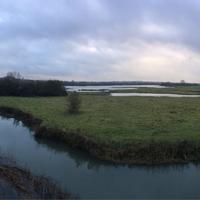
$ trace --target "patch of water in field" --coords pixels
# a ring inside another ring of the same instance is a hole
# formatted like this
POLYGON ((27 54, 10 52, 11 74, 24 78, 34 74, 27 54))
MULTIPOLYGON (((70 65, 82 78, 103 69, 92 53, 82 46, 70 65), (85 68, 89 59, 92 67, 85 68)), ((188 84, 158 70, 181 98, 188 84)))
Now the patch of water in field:
POLYGON ((166 88, 165 86, 155 85, 112 85, 106 86, 107 85, 103 86, 65 86, 66 90, 69 91, 79 91, 77 92, 84 91, 103 91, 107 90, 105 91, 121 90, 130 90, 140 88, 166 88))
POLYGON ((199 188, 200 182, 200 166, 192 164, 184 165, 146 166, 138 166, 116 165, 106 162, 100 161, 80 151, 69 148, 66 145, 45 140, 36 140, 32 132, 21 123, 16 122, 14 119, 8 119, 0 118, 0 149, 2 153, 16 160, 17 165, 28 168, 32 173, 49 177, 56 182, 63 188, 75 194, 79 194, 81 198, 117 198, 121 199, 128 198, 177 198, 181 199, 186 198, 200 198, 200 192, 199 188))

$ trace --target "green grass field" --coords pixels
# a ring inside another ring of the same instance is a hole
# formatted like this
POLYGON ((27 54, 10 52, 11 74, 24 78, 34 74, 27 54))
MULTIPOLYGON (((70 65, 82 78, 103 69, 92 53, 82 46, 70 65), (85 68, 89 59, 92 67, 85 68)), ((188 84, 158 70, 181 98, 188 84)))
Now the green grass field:
POLYGON ((165 93, 170 94, 178 94, 195 95, 200 95, 200 86, 189 86, 183 87, 185 86, 181 86, 177 87, 163 88, 139 88, 135 90, 136 89, 130 90, 117 90, 113 92, 128 93, 156 93, 161 94, 165 93))
POLYGON ((17 108, 25 112, 30 113, 35 117, 43 120, 43 125, 47 127, 57 128, 67 132, 74 132, 88 136, 98 142, 104 142, 110 144, 126 145, 128 143, 135 140, 156 141, 160 141, 195 140, 195 141, 200 140, 200 98, 169 98, 137 97, 119 97, 87 95, 81 95, 82 100, 81 113, 75 115, 67 113, 67 97, 35 98, 0 97, 0 106, 5 106, 17 108))

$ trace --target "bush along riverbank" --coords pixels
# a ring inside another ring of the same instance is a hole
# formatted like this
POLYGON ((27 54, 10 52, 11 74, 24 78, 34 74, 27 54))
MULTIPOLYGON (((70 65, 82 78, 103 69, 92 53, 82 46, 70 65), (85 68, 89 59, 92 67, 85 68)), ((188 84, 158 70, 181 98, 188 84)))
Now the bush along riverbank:
POLYGON ((0 107, 0 115, 6 117, 11 117, 21 121, 27 126, 31 128, 35 131, 35 137, 42 138, 51 139, 63 142, 72 147, 80 149, 86 151, 91 155, 103 160, 111 161, 115 163, 132 164, 154 164, 175 163, 179 163, 196 162, 200 161, 200 144, 198 141, 190 140, 168 141, 140 140, 130 141, 125 144, 121 145, 110 144, 101 142, 97 143, 97 142, 87 137, 75 132, 65 132, 61 130, 42 126, 42 120, 36 118, 30 114, 14 108, 10 107, 0 107))
POLYGON ((69 193, 68 193, 61 191, 53 182, 46 178, 39 176, 34 176, 28 171, 17 167, 15 163, 7 158, 3 157, 0 157, 0 189, 1 193, 0 194, 0 198, 6 199, 10 198, 25 199, 73 199, 77 198, 69 193))

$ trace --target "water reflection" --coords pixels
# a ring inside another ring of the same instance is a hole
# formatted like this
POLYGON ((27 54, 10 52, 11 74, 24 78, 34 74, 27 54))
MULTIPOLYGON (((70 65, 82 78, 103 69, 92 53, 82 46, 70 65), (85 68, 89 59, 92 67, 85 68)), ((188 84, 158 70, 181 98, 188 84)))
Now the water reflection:
MULTIPOLYGON (((50 150, 48 151, 53 151, 56 153, 62 153, 66 154, 66 156, 70 157, 76 163, 76 167, 78 168, 82 166, 87 166, 87 169, 98 171, 102 167, 120 168, 127 167, 128 169, 132 169, 137 168, 144 169, 150 173, 156 172, 160 171, 161 173, 168 172, 171 170, 176 170, 181 171, 185 170, 190 166, 187 164, 172 164, 152 165, 146 165, 120 164, 116 164, 112 162, 100 160, 90 155, 86 152, 69 147, 65 144, 61 143, 56 143, 49 140, 36 138, 35 139, 38 143, 39 144, 44 146, 50 150)), ((200 169, 200 165, 197 163, 194 165, 200 169)))
POLYGON ((72 149, 61 143, 57 143, 47 140, 35 138, 33 132, 29 129, 23 126, 23 124, 13 119, 0 118, 0 147, 2 152, 13 156, 19 166, 26 167, 34 174, 48 176, 59 184, 63 188, 75 194, 79 194, 82 198, 161 198, 200 198, 200 191, 198 187, 200 183, 200 165, 196 164, 180 165, 144 166, 146 165, 135 166, 133 165, 115 165, 112 163, 98 160, 84 152, 72 149))

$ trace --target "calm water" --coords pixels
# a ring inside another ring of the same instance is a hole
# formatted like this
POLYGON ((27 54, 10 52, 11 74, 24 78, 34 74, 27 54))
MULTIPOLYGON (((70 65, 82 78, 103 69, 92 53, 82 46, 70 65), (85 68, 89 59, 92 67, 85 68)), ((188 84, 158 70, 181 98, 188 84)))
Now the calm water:
POLYGON ((17 193, 9 183, 4 180, 1 180, 0 178, 0 199, 20 199, 20 195, 18 194, 17 193))
POLYGON ((196 97, 200 97, 200 95, 189 95, 173 94, 162 94, 146 93, 111 93, 111 96, 119 97, 128 96, 136 96, 151 97, 194 97, 192 98, 196 97))
POLYGON ((108 86, 104 85, 106 86, 66 86, 66 90, 69 91, 77 91, 81 92, 86 91, 100 91, 105 90, 110 91, 117 90, 121 89, 119 90, 130 90, 139 88, 143 87, 148 88, 166 88, 165 86, 155 85, 110 85, 108 86))
POLYGON ((99 161, 79 151, 76 151, 66 147, 66 145, 59 144, 42 140, 35 140, 32 132, 21 124, 16 122, 12 119, 4 119, 0 118, 0 146, 1 152, 15 159, 18 165, 27 168, 37 175, 44 175, 50 177, 55 181, 63 188, 75 194, 79 194, 81 198, 200 198, 200 192, 199 188, 200 182, 200 166, 191 164, 187 165, 176 165, 151 167, 149 166, 126 166, 116 165, 106 162, 99 161))

